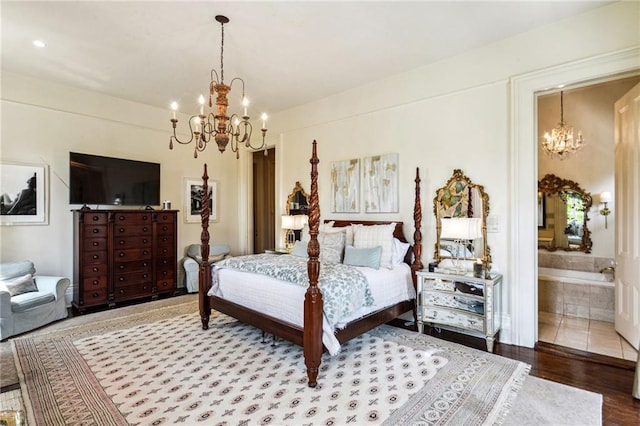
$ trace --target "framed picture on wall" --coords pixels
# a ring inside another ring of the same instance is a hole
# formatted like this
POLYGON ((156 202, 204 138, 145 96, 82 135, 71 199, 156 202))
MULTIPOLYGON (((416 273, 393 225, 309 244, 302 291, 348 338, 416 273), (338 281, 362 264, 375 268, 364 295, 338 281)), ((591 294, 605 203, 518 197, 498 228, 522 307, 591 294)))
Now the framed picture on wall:
POLYGON ((397 213, 399 209, 398 180, 398 153, 388 154, 369 157, 363 159, 363 179, 364 205, 365 213, 397 213))
POLYGON ((9 163, 1 162, 0 167, 0 225, 48 225, 48 165, 9 163))
MULTIPOLYGON (((188 223, 197 222, 202 222, 201 215, 203 206, 204 192, 203 190, 202 179, 194 178, 184 178, 184 221, 188 223)), ((209 221, 213 222, 217 221, 217 181, 212 181, 208 181, 209 203, 210 214, 209 217, 209 221)))
POLYGON ((352 159, 333 162, 331 165, 331 212, 336 213, 356 213, 360 212, 360 194, 359 190, 360 184, 360 159, 352 159))

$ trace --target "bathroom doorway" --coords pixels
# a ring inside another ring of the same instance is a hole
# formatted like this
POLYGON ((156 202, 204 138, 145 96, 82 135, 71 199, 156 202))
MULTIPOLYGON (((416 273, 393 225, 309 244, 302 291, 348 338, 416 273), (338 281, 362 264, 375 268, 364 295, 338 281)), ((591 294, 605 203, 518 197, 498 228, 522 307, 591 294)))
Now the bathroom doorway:
MULTIPOLYGON (((637 72, 564 87, 557 87, 537 93, 538 181, 550 174, 576 183, 590 195, 593 205, 585 212, 590 220, 584 222, 585 229, 576 229, 580 236, 586 232, 593 245, 588 247, 563 246, 574 222, 582 224, 567 215, 566 205, 570 200, 555 199, 538 196, 538 203, 541 207, 538 225, 538 341, 631 361, 637 360, 637 351, 614 330, 614 295, 613 276, 615 228, 616 224, 611 215, 603 215, 606 193, 613 193, 615 186, 614 135, 614 103, 640 81, 640 76, 637 72), (542 136, 558 125, 561 116, 574 131, 574 139, 580 131, 585 141, 584 147, 563 160, 544 152, 541 142, 542 136)), ((608 201, 608 207, 616 208, 608 201)))

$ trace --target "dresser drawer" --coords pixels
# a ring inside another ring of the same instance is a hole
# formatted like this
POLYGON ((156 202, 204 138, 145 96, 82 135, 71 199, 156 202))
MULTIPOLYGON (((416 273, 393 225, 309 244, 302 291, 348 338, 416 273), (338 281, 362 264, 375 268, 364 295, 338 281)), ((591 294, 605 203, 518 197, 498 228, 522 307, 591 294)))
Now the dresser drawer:
POLYGON ((114 259, 116 262, 137 260, 148 259, 152 258, 152 251, 151 246, 147 248, 142 248, 120 249, 114 250, 114 259))
POLYGON ((104 275, 104 276, 108 275, 108 265, 104 263, 100 264, 99 262, 95 264, 90 264, 84 266, 82 271, 85 277, 90 277, 99 276, 104 275))
POLYGON ((117 286, 114 291, 114 296, 116 300, 122 300, 152 295, 153 294, 152 283, 146 283, 148 284, 143 284, 123 286, 117 286))
POLYGON ((152 224, 142 224, 138 225, 114 225, 114 234, 116 238, 122 236, 148 235, 152 235, 152 231, 153 229, 152 224))
POLYGON ((108 261, 107 250, 103 251, 98 251, 84 252, 82 255, 83 265, 91 264, 100 263, 105 263, 108 261))
POLYGON ((107 238, 107 225, 85 225, 83 228, 83 235, 84 241, 93 238, 107 238))
POLYGON ((86 293, 86 291, 94 291, 100 289, 105 289, 106 291, 108 281, 106 275, 101 276, 85 277, 83 280, 83 289, 86 293))
POLYGON ((482 316, 452 309, 450 309, 426 306, 422 308, 422 321, 429 322, 436 324, 440 324, 452 326, 464 329, 473 330, 483 333, 484 331, 484 320, 482 316))
POLYGON ((142 260, 130 261, 126 261, 116 262, 114 268, 116 273, 126 273, 144 271, 151 271, 152 259, 140 259, 142 260))
POLYGON ((156 221, 159 223, 174 223, 175 221, 175 217, 176 217, 175 213, 167 213, 159 212, 156 217, 156 221))
POLYGON ((83 305, 90 305, 101 304, 106 303, 108 299, 107 296, 107 287, 83 291, 82 295, 83 297, 83 305))
POLYGON ((163 293, 170 292, 174 290, 174 285, 175 281, 172 279, 165 279, 163 280, 158 280, 156 283, 156 292, 159 293, 163 293))
POLYGON ((135 284, 143 283, 152 282, 152 271, 136 271, 138 272, 126 273, 121 274, 117 272, 114 277, 114 284, 116 287, 127 286, 135 284))
POLYGON ((483 299, 465 296, 461 294, 452 294, 449 292, 439 292, 435 291, 431 292, 423 291, 422 298, 422 304, 427 306, 453 308, 483 315, 484 313, 484 303, 483 299))
POLYGON ((117 249, 135 248, 140 247, 150 247, 152 244, 152 236, 146 235, 139 235, 141 236, 125 237, 121 236, 117 236, 114 240, 114 248, 117 249))
POLYGON ((108 213, 104 212, 94 212, 92 213, 86 213, 82 215, 82 221, 84 225, 101 224, 108 224, 108 213))
POLYGON ((114 223, 116 226, 123 225, 152 224, 152 213, 148 212, 133 213, 129 212, 127 213, 114 213, 114 223))
POLYGON ((107 238, 86 238, 83 244, 84 251, 92 251, 107 250, 107 238))

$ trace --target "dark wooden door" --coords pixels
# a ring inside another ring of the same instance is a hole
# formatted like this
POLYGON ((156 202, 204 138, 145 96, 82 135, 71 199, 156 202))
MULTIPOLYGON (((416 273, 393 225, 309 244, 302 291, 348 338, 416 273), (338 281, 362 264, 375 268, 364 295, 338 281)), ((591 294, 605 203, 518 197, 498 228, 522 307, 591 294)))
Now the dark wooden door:
POLYGON ((253 199, 254 221, 254 245, 253 249, 254 253, 262 253, 267 249, 271 249, 275 248, 275 234, 274 230, 275 220, 275 148, 267 149, 267 155, 262 151, 253 153, 253 199))

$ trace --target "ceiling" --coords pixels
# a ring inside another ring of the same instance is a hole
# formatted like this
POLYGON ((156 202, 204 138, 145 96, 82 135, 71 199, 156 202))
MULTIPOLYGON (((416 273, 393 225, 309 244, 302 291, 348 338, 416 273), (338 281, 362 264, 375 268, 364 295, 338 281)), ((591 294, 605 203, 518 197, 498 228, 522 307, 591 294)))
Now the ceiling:
MULTIPOLYGON (((220 26, 213 18, 219 14, 227 15, 231 22, 225 26, 224 71, 227 84, 233 77, 242 77, 246 84, 246 93, 251 102, 249 114, 255 118, 263 111, 274 112, 310 102, 361 85, 438 61, 603 5, 609 1, 498 1, 329 2, 161 1, 106 1, 38 2, 1 0, 1 62, 2 70, 28 75, 167 109, 172 101, 178 101, 183 112, 195 112, 196 98, 208 90, 211 68, 220 69, 220 26), (44 49, 35 48, 32 43, 37 38, 48 44, 44 49)), ((241 94, 234 84, 229 103, 233 107, 241 94)))

